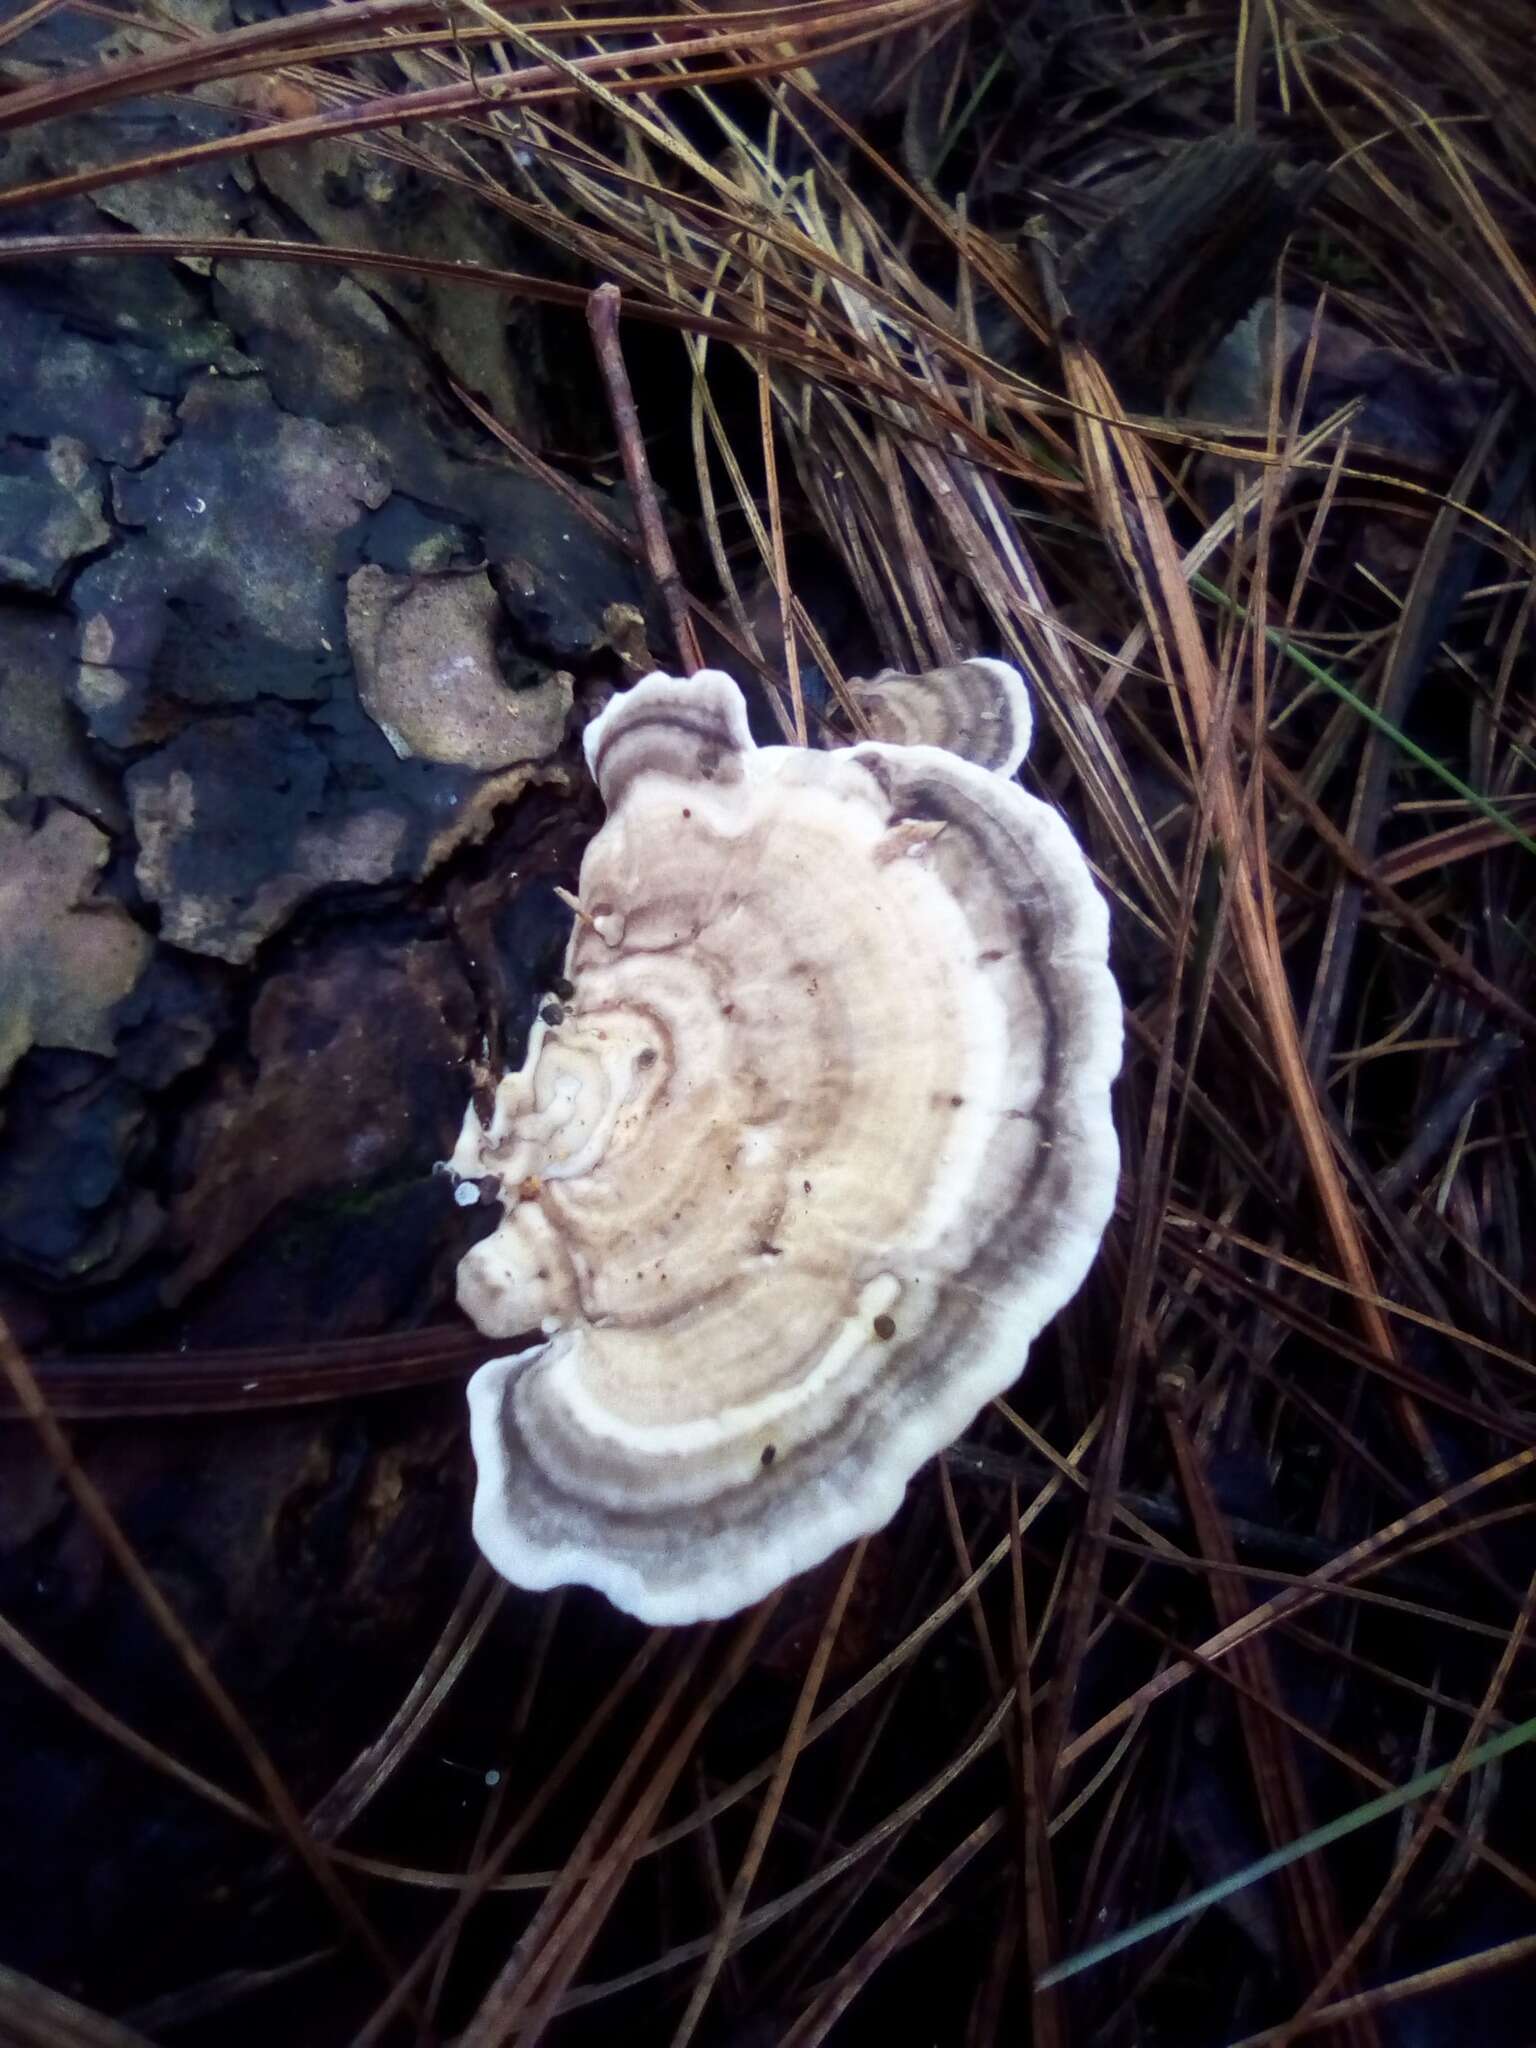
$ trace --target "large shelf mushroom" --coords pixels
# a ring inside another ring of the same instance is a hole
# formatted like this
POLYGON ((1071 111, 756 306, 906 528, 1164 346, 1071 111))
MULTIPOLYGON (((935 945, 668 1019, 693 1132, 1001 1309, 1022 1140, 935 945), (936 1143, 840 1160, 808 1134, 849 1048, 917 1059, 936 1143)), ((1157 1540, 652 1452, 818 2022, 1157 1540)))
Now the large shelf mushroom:
POLYGON ((1028 737, 1028 700, 1014 672, 989 662, 984 682, 1008 696, 1015 735, 992 770, 935 747, 873 742, 828 752, 753 744, 738 687, 722 673, 647 678, 609 706, 584 737, 608 818, 587 849, 565 974, 575 993, 535 1023, 523 1068, 500 1081, 486 1123, 471 1109, 450 1166, 467 1182, 493 1176, 505 1208, 499 1227, 461 1261, 458 1299, 483 1332, 544 1341, 482 1367, 469 1384, 479 1546, 504 1577, 528 1588, 587 1583, 645 1621, 680 1624, 734 1612, 892 1516, 913 1473, 1018 1376, 1033 1338, 1082 1284, 1111 1211, 1119 1158, 1108 1098, 1121 1053, 1120 1003, 1107 966, 1108 913, 1064 821, 1009 780, 1028 737))

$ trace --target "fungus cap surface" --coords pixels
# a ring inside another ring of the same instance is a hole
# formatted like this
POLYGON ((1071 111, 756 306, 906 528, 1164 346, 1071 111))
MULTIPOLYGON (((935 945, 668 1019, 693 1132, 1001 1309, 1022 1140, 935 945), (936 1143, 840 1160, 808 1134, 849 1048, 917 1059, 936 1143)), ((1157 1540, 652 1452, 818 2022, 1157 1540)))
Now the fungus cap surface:
POLYGON ((497 1180, 505 1215, 459 1266, 459 1302, 488 1335, 543 1334, 541 1345, 483 1366, 470 1383, 477 1541, 497 1570, 527 1588, 587 1583, 646 1621, 678 1624, 734 1612, 893 1515, 910 1477, 1019 1375, 1032 1339, 1082 1283, 1111 1212, 1119 1159, 1108 1099, 1121 1048, 1120 1002, 1107 966, 1108 913, 1064 821, 1003 776, 931 747, 871 743, 825 753, 753 744, 736 684, 710 670, 686 680, 649 676, 587 728, 586 751, 609 815, 586 852, 565 974, 575 993, 535 1022, 523 1068, 501 1080, 486 1123, 471 1108, 450 1166, 461 1178, 497 1180))
POLYGON ((1022 680, 1011 666, 989 658, 977 657, 916 675, 886 669, 870 680, 852 679, 848 685, 876 740, 908 745, 934 745, 1008 778, 1014 775, 1028 751, 1032 730, 1031 704, 1022 680))

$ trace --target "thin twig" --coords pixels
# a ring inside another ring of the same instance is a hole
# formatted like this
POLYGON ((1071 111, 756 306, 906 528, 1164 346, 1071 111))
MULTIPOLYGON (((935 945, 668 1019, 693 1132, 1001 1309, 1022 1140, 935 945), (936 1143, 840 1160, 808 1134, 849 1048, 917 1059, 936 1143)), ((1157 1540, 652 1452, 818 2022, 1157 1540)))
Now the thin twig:
POLYGON ((632 390, 623 358, 618 329, 621 295, 618 285, 610 282, 597 287, 587 299, 587 320, 606 387, 623 465, 640 524, 648 570, 664 601, 678 654, 686 670, 692 674, 703 666, 686 596, 665 529, 650 472, 632 390))

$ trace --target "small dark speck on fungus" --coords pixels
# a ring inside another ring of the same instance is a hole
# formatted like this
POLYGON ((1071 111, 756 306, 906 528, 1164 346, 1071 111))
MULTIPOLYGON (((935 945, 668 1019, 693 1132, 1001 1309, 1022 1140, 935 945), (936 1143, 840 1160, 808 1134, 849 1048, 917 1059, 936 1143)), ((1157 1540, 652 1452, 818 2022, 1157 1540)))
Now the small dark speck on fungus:
POLYGON ((575 994, 575 988, 572 982, 562 977, 558 977, 551 980, 550 987, 552 994, 562 1001, 569 1001, 575 994))
POLYGON ((887 1314, 881 1314, 874 1317, 873 1326, 875 1335, 882 1340, 888 1340, 894 1337, 896 1330, 896 1325, 893 1318, 887 1314))
POLYGON ((564 1020, 565 1012, 559 1004, 552 1002, 543 1006, 540 1013, 543 1021, 548 1025, 552 1027, 560 1025, 564 1020))
POLYGON ((776 1458, 776 1446, 770 1443, 764 1445, 761 1454, 761 1463, 764 1468, 771 1466, 776 1458))
POLYGON ((658 1056, 655 1048, 644 1048, 637 1057, 637 1066, 643 1069, 654 1065, 658 1056))

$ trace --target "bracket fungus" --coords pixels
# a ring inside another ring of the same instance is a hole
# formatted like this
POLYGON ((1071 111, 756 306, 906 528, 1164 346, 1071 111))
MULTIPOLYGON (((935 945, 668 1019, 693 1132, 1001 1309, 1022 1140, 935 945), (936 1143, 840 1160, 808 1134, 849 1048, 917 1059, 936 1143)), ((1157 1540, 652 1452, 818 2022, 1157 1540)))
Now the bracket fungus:
POLYGON ((1012 667, 991 658, 976 657, 915 676, 887 669, 870 680, 851 680, 849 688, 876 740, 901 744, 936 746, 1008 778, 1014 774, 1028 751, 1032 730, 1031 704, 1022 680, 1012 667))
MULTIPOLYGON (((682 680, 654 674, 614 701, 584 735, 608 819, 586 850, 561 999, 534 1023, 523 1068, 502 1078, 484 1123, 471 1107, 450 1170, 499 1191, 504 1217, 459 1266, 459 1302, 487 1335, 543 1334, 542 1344, 482 1366, 469 1386, 478 1543, 502 1575, 529 1589, 583 1582, 650 1623, 685 1623, 735 1612, 892 1517, 912 1476, 1018 1376, 1033 1338, 1084 1281, 1112 1208, 1119 1160, 1109 1100, 1122 1049, 1120 1001, 1107 964, 1108 912, 1066 823, 1006 777, 935 747, 872 742, 825 752, 753 744, 737 685, 710 670, 682 680)), ((1010 701, 1029 716, 1022 684, 1008 670, 1010 701)))

